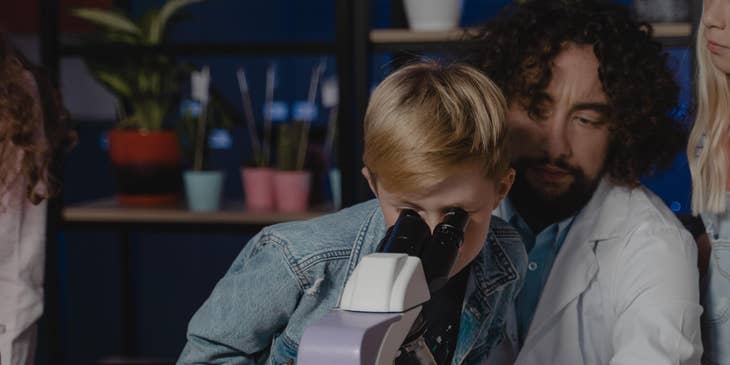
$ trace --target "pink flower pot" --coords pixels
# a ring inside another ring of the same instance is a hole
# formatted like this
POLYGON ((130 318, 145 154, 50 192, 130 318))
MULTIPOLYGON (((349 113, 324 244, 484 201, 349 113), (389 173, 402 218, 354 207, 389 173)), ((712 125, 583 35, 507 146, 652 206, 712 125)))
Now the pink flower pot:
POLYGON ((277 210, 283 212, 303 212, 307 210, 308 206, 308 198, 310 190, 311 173, 308 171, 277 171, 274 176, 274 184, 277 210))
POLYGON ((246 209, 254 211, 273 211, 275 206, 274 201, 274 190, 273 186, 275 170, 271 168, 251 167, 245 167, 241 169, 241 176, 245 194, 246 209))

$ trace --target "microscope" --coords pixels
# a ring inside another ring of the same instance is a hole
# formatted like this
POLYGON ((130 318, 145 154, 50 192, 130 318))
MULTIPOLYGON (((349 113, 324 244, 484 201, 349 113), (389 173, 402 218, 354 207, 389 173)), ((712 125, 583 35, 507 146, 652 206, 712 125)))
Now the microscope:
POLYGON ((461 209, 455 208, 446 212, 442 221, 431 232, 428 226, 414 210, 403 210, 394 225, 389 228, 379 245, 377 252, 363 257, 346 283, 339 306, 305 329, 299 345, 297 364, 304 365, 392 365, 397 357, 399 364, 437 364, 423 338, 429 320, 423 316, 422 305, 431 298, 430 294, 434 293, 446 284, 460 248, 469 215, 461 209))

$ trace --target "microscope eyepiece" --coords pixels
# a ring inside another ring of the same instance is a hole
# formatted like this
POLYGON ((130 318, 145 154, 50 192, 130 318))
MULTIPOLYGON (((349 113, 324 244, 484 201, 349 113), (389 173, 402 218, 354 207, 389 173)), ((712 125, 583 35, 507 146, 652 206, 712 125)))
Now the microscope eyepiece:
POLYGON ((431 235, 430 230, 428 226, 418 213, 410 209, 406 209, 401 212, 395 224, 389 228, 378 247, 378 252, 401 253, 405 253, 411 256, 420 256, 424 243, 428 241, 431 235))
POLYGON ((448 276, 455 262, 458 255, 458 251, 463 241, 464 233, 468 220, 469 214, 462 209, 455 208, 448 211, 444 216, 443 220, 435 228, 430 240, 423 248, 421 258, 430 292, 434 293, 445 285, 448 280, 448 276))
POLYGON ((454 208, 449 210, 445 213, 444 217, 440 226, 447 226, 452 227, 462 232, 465 230, 468 221, 469 215, 467 212, 460 208, 454 208))

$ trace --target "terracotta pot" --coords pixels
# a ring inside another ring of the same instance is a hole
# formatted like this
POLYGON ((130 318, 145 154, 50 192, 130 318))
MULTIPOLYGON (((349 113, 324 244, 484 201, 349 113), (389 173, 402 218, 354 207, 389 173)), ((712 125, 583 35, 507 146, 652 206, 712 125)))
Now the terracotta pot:
POLYGON ((121 205, 155 205, 176 203, 180 200, 182 189, 182 178, 181 174, 182 156, 176 132, 170 131, 164 131, 146 132, 113 130, 109 132, 110 157, 115 169, 118 186, 117 198, 121 205))
POLYGON ((243 167, 241 171, 242 182, 245 194, 246 209, 254 211, 271 211, 275 209, 274 188, 274 178, 275 170, 271 168, 257 167, 243 167))
POLYGON ((274 175, 274 183, 276 203, 277 210, 283 212, 302 212, 307 210, 308 206, 308 199, 310 190, 311 178, 311 173, 308 171, 277 171, 274 175))

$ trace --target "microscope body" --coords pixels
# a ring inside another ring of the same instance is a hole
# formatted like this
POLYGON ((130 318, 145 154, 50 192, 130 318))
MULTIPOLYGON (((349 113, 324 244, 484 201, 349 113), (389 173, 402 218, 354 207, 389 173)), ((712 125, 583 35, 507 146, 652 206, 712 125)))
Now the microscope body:
POLYGON ((462 209, 449 211, 442 222, 434 229, 433 236, 427 225, 416 212, 408 210, 401 213, 394 226, 390 227, 378 248, 378 252, 363 257, 346 283, 338 308, 332 310, 305 330, 300 343, 297 363, 301 365, 327 364, 392 365, 402 351, 409 351, 419 364, 436 364, 422 339, 426 321, 422 318, 421 305, 430 299, 430 295, 446 283, 460 246, 468 216, 462 209))
POLYGON ((345 286, 339 308, 332 311, 306 329, 299 345, 298 364, 358 364, 391 365, 399 348, 403 342, 421 310, 421 304, 427 301, 430 297, 423 270, 419 259, 402 253, 375 253, 363 257, 345 286))

